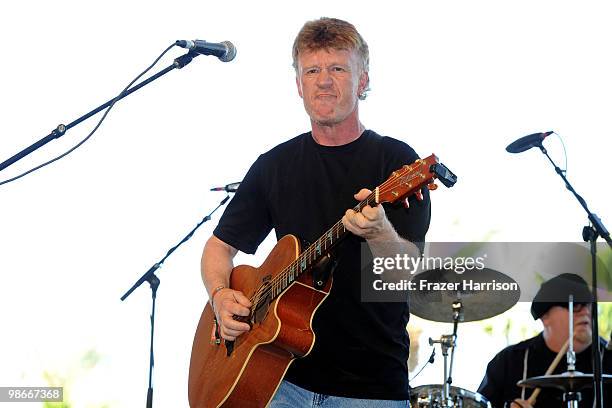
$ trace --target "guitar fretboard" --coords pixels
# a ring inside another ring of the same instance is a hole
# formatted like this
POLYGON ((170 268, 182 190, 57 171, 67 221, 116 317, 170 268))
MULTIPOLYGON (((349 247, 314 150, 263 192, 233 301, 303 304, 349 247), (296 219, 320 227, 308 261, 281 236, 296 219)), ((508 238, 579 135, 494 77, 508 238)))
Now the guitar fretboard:
MULTIPOLYGON (((298 258, 284 269, 266 285, 256 292, 252 300, 255 305, 261 300, 265 299, 270 302, 277 297, 292 283, 303 273, 316 264, 335 246, 347 235, 347 231, 340 219, 336 224, 335 224, 298 256, 298 258), (266 299, 269 293, 270 298, 266 299)), ((366 206, 376 202, 376 196, 374 191, 368 197, 352 209, 356 212, 360 212, 366 206)))

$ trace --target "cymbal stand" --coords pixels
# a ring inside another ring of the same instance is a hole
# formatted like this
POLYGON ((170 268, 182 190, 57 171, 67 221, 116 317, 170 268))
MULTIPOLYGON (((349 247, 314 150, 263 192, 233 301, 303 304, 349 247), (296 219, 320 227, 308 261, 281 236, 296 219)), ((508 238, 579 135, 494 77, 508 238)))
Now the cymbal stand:
MULTIPOLYGON (((576 357, 573 344, 574 331, 573 324, 574 326, 573 317, 573 308, 574 304, 573 300, 573 296, 571 293, 569 296, 568 308, 569 318, 569 335, 568 348, 566 356, 567 360, 568 372, 572 373, 576 372, 575 369, 576 357)), ((569 391, 565 391, 563 395, 563 401, 567 403, 567 408, 578 408, 578 403, 581 399, 581 395, 580 392, 571 390, 569 391)))
POLYGON ((568 339, 569 339, 567 355, 566 354, 567 361, 568 371, 572 372, 576 370, 575 369, 576 357, 573 344, 574 331, 573 324, 574 324, 573 320, 573 308, 574 304, 573 300, 573 296, 571 293, 569 296, 568 308, 569 318, 569 335, 568 339))
POLYGON ((567 407, 570 408, 579 408, 578 404, 581 400, 581 396, 580 392, 572 391, 568 391, 563 393, 563 401, 567 403, 567 407))
POLYGON ((461 300, 459 298, 452 304, 453 312, 453 335, 442 335, 439 340, 434 340, 429 337, 429 345, 440 344, 444 362, 443 399, 441 407, 450 407, 454 406, 450 394, 450 386, 452 383, 452 374, 458 327, 459 322, 463 321, 463 308, 461 300), (450 362, 450 370, 448 367, 448 352, 449 348, 452 348, 450 362))

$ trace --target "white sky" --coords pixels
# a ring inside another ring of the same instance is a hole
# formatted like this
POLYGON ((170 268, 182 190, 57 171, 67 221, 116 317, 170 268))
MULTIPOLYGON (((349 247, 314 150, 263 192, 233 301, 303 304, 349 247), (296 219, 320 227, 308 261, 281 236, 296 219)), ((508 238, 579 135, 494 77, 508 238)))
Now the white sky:
MULTIPOLYGON (((21 180, 0 187, 0 262, 2 273, 0 288, 0 385, 38 385, 44 370, 72 378, 76 404, 110 402, 114 408, 144 405, 147 382, 150 294, 144 286, 123 303, 118 300, 124 291, 224 197, 207 189, 239 180, 259 153, 308 129, 308 121, 295 88, 290 54, 293 38, 304 22, 323 15, 343 18, 355 24, 371 48, 371 94, 359 109, 365 126, 407 142, 423 156, 435 152, 460 179, 455 188, 433 192, 433 218, 428 240, 580 241, 585 214, 538 150, 510 156, 503 148, 515 138, 538 131, 554 130, 563 136, 569 156, 568 178, 611 229, 609 169, 612 78, 610 7, 606 1, 415 1, 374 3, 370 1, 253 2, 81 2, 61 0, 6 2, 0 6, 0 35, 2 46, 0 162, 47 134, 59 123, 68 123, 115 95, 175 39, 231 40, 239 51, 232 63, 222 63, 212 57, 199 57, 181 71, 174 71, 116 105, 94 138, 67 158, 21 180), (102 356, 98 367, 89 371, 78 367, 82 354, 93 348, 102 356)), ((155 406, 186 406, 186 381, 193 333, 206 298, 199 274, 200 250, 217 222, 219 214, 168 260, 160 273, 156 329, 155 406)), ((454 383, 474 392, 489 358, 505 344, 505 339, 485 337, 480 328, 466 329, 454 383)), ((66 149, 86 135, 94 124, 91 120, 0 174, 2 181, 66 149)), ((428 367, 415 383, 440 382, 441 370, 428 367)), ((562 157, 559 140, 552 136, 545 143, 560 165, 562 157)), ((421 342, 451 329, 444 326, 429 327, 421 342)), ((176 48, 158 67, 167 67, 182 52, 176 48)), ((525 312, 515 315, 533 330, 537 328, 525 312)), ((255 259, 266 255, 269 241, 255 259)), ((242 257, 240 261, 256 264, 257 260, 242 257)))

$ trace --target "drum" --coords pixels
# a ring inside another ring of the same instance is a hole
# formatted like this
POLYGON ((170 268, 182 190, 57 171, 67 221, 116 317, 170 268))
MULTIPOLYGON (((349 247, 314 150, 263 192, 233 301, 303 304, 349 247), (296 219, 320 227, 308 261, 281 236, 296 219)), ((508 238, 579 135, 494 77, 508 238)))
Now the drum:
POLYGON ((485 397, 480 394, 462 389, 457 387, 450 386, 450 397, 452 401, 450 405, 443 404, 443 385, 435 384, 417 386, 411 389, 411 398, 410 400, 412 408, 492 408, 489 402, 485 397))

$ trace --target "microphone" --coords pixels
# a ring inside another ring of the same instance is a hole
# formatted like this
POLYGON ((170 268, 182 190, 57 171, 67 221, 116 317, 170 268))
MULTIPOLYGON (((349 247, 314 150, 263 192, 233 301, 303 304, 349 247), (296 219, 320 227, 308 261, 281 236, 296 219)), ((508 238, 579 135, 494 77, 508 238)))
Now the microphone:
POLYGON ((198 54, 215 56, 223 62, 227 62, 231 61, 235 58, 237 51, 235 46, 230 41, 224 41, 220 43, 210 43, 203 40, 196 40, 192 41, 188 40, 177 40, 174 44, 180 47, 186 48, 198 54))
POLYGON ((211 188, 210 192, 211 191, 224 191, 229 193, 230 192, 236 192, 241 183, 242 182, 234 182, 236 183, 231 183, 221 187, 217 187, 211 188))
POLYGON ((510 144, 506 147, 506 151, 510 153, 519 153, 527 150, 535 146, 540 146, 543 140, 550 135, 554 133, 554 131, 547 131, 549 132, 537 133, 531 134, 518 139, 510 144))

